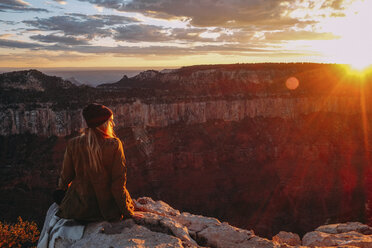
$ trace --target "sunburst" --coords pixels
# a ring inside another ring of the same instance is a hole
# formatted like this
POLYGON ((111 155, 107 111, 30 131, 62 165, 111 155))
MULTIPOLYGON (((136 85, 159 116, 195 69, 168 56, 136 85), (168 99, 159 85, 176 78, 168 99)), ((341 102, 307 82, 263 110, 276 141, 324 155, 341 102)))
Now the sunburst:
POLYGON ((343 17, 332 17, 322 22, 321 27, 323 31, 332 33, 339 39, 323 41, 318 48, 330 61, 345 64, 349 64, 354 71, 360 73, 364 72, 366 68, 370 67, 372 63, 372 51, 371 47, 372 41, 372 32, 370 32, 370 28, 372 25, 372 16, 370 12, 372 8, 372 1, 368 0, 356 0, 350 1, 350 5, 345 10, 343 17))

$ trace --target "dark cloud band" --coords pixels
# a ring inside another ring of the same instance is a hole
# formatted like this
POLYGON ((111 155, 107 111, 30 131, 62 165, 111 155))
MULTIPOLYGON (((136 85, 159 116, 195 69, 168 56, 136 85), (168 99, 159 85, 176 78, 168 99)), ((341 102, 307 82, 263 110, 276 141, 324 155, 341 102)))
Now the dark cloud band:
POLYGON ((32 11, 39 12, 49 12, 48 10, 41 8, 33 8, 25 2, 24 1, 10 0, 2 0, 0 3, 0 12, 9 12, 7 11, 20 12, 32 11))
POLYGON ((85 39, 80 39, 75 37, 67 36, 47 35, 33 35, 35 36, 30 36, 31 39, 42 42, 47 43, 56 43, 66 45, 88 45, 88 41, 85 39))
POLYGON ((72 14, 61 16, 54 16, 47 18, 37 18, 33 20, 27 20, 22 22, 37 29, 44 31, 60 31, 66 35, 82 35, 86 36, 90 38, 99 37, 106 37, 111 36, 111 29, 113 25, 133 23, 139 22, 135 18, 131 18, 122 16, 110 15, 94 15, 72 14))

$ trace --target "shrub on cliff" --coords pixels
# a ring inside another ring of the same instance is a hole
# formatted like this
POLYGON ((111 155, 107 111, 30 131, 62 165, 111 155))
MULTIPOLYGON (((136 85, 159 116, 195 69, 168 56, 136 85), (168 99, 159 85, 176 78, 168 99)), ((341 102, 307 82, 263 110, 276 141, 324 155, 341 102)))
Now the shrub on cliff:
POLYGON ((0 247, 35 247, 37 243, 40 233, 35 222, 23 221, 21 217, 18 217, 18 222, 13 224, 4 223, 0 221, 0 247))

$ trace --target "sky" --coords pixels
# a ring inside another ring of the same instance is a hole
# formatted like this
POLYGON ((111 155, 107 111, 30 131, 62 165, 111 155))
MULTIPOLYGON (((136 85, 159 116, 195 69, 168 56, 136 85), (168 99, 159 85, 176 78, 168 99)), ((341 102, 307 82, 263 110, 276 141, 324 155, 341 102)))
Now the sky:
POLYGON ((362 68, 372 64, 372 31, 372 0, 0 0, 0 67, 26 67, 35 68, 60 67, 79 68, 83 67, 122 68, 176 67, 200 64, 253 63, 264 62, 313 62, 350 64, 356 68, 362 68))

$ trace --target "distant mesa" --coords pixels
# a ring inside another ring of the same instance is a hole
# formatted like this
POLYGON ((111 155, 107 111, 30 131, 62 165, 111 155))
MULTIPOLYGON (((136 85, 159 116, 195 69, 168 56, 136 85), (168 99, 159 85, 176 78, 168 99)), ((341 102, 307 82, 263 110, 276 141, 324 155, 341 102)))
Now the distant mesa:
POLYGON ((49 89, 53 89, 60 88, 65 89, 70 88, 74 86, 70 81, 64 80, 62 78, 54 76, 49 76, 37 70, 31 69, 33 70, 17 71, 0 74, 0 87, 3 89, 15 89, 26 90, 41 91, 45 91, 49 89))

